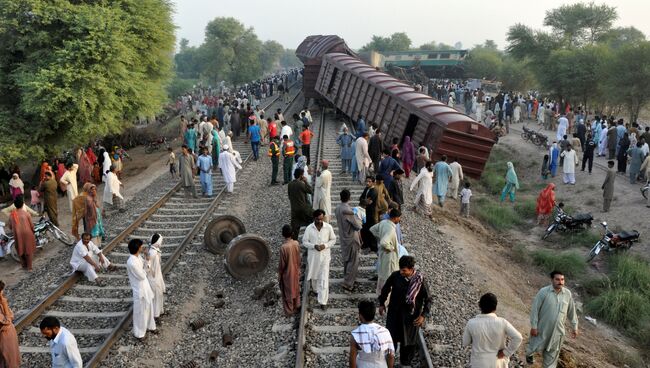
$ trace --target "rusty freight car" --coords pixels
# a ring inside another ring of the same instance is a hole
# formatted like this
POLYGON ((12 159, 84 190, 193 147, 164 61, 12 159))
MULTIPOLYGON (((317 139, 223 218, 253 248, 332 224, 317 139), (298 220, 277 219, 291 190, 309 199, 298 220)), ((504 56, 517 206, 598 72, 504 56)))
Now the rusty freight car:
POLYGON ((362 114, 367 122, 374 122, 379 126, 387 143, 396 137, 402 141, 405 136, 410 136, 415 144, 423 143, 432 150, 434 159, 446 154, 450 158, 457 158, 463 167, 465 174, 478 179, 483 170, 495 140, 493 133, 488 129, 466 115, 424 94, 417 92, 411 87, 387 74, 379 71, 356 58, 342 53, 330 53, 323 56, 320 70, 315 89, 319 94, 355 121, 362 114))
POLYGON ((308 37, 296 48, 296 56, 304 63, 303 89, 303 93, 306 99, 311 98, 320 98, 320 95, 316 92, 314 88, 320 69, 323 55, 330 53, 342 53, 354 56, 357 56, 347 45, 343 39, 335 35, 313 35, 308 37))

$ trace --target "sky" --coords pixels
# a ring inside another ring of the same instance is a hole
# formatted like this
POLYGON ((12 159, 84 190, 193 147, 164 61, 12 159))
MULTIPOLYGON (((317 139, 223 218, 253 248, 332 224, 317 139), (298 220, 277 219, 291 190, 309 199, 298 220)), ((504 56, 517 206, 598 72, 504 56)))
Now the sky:
MULTIPOLYGON (((441 42, 451 45, 461 41, 463 48, 469 48, 488 39, 494 40, 500 48, 505 48, 507 28, 516 23, 522 23, 534 28, 541 28, 546 10, 577 1, 548 0, 537 2, 505 0, 494 1, 480 0, 448 1, 432 0, 406 0, 398 1, 376 0, 256 0, 236 1, 214 0, 172 0, 175 5, 174 21, 177 27, 177 40, 187 38, 193 47, 203 43, 205 27, 209 21, 217 17, 234 17, 247 26, 252 26, 261 40, 276 40, 287 48, 295 49, 306 36, 316 34, 334 34, 344 38, 350 47, 356 50, 371 40, 372 35, 387 36, 395 32, 407 32, 414 47, 432 41, 441 42), (530 4, 540 4, 535 10, 530 4)), ((633 26, 650 36, 650 22, 646 19, 650 13, 650 0, 599 0, 597 4, 605 3, 616 7, 619 17, 614 26, 633 26)))

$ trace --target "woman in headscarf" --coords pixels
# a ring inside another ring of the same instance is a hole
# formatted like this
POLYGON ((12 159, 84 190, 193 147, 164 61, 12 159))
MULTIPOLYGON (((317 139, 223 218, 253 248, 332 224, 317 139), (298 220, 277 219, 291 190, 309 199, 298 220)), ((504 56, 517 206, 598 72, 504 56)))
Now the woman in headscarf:
POLYGON ((102 239, 105 234, 103 226, 101 209, 97 204, 97 190, 95 184, 86 183, 84 186, 84 190, 87 194, 86 201, 86 205, 84 217, 85 232, 90 233, 94 244, 100 247, 102 239))
POLYGON ((415 155, 415 149, 412 142, 410 137, 406 136, 402 145, 402 149, 401 153, 402 163, 406 178, 409 178, 411 169, 412 168, 416 158, 415 155))
POLYGON ((51 168, 49 164, 46 160, 43 160, 40 168, 39 177, 39 182, 43 182, 45 178, 45 172, 50 171, 51 171, 51 168))
POLYGON ((14 200, 19 196, 25 195, 24 194, 24 184, 17 173, 14 173, 11 178, 9 182, 9 186, 11 197, 12 195, 12 200, 14 200))
POLYGON ((536 210, 537 217, 538 223, 544 226, 548 226, 548 220, 552 212, 555 205, 555 183, 549 183, 546 188, 541 191, 537 199, 536 210))
POLYGON ((510 197, 510 201, 514 203, 515 199, 516 190, 520 188, 518 180, 516 172, 515 174, 514 166, 511 162, 507 162, 507 172, 505 177, 506 183, 502 191, 500 199, 503 202, 508 195, 510 197))
POLYGON ((555 176, 557 172, 559 157, 560 152, 559 150, 558 143, 554 142, 553 143, 549 149, 549 161, 550 159, 549 168, 552 177, 556 177, 555 176))
POLYGON ((85 152, 89 161, 91 165, 94 165, 97 161, 97 157, 94 152, 92 148, 92 147, 89 146, 85 152))
POLYGON ((626 132, 620 140, 619 145, 619 149, 617 155, 617 173, 625 174, 627 167, 627 159, 628 155, 627 152, 631 145, 628 133, 626 132))
POLYGON ((93 166, 84 150, 80 148, 77 152, 77 158, 79 165, 78 171, 80 180, 80 182, 82 185, 88 182, 91 182, 92 178, 92 174, 93 166))
POLYGON ((0 367, 7 368, 15 368, 20 367, 21 363, 21 355, 20 355, 18 339, 13 321, 15 316, 9 306, 8 300, 4 294, 5 284, 1 279, 0 281, 0 367))

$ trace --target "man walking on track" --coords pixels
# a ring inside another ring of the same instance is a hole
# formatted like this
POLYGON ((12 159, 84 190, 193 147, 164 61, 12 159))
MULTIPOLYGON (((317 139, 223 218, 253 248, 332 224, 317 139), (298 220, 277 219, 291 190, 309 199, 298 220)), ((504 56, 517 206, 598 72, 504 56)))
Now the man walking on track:
POLYGON ((301 304, 300 297, 300 282, 301 254, 298 241, 291 239, 291 225, 284 225, 282 229, 282 234, 284 241, 280 248, 278 274, 278 280, 279 286, 282 296, 283 308, 286 316, 290 316, 294 314, 299 310, 301 304))
POLYGON ((189 153, 188 145, 182 145, 182 153, 179 159, 179 174, 181 178, 182 184, 185 191, 190 191, 195 199, 198 197, 196 191, 194 183, 194 177, 195 163, 194 156, 189 153))
POLYGON ((307 194, 313 194, 313 191, 311 187, 304 176, 304 169, 296 169, 294 173, 295 179, 288 184, 288 195, 290 203, 291 215, 291 220, 292 238, 297 241, 298 237, 300 226, 308 225, 312 219, 313 209, 307 198, 307 194))
POLYGON ((340 192, 341 203, 336 207, 335 212, 337 223, 339 229, 341 252, 343 262, 344 278, 342 285, 345 290, 352 291, 355 282, 359 264, 359 253, 361 245, 361 241, 360 232, 362 225, 358 218, 348 203, 351 196, 350 190, 345 189, 340 192))
POLYGON ((302 243, 303 247, 307 248, 307 269, 306 280, 310 280, 312 289, 316 290, 318 303, 322 309, 326 309, 328 299, 329 277, 329 272, 331 257, 331 247, 336 243, 336 236, 331 225, 324 222, 324 211, 318 209, 313 212, 313 223, 308 226, 303 234, 302 243))
POLYGON ((200 180, 202 188, 203 195, 208 197, 212 196, 213 192, 212 177, 212 170, 213 164, 211 154, 210 156, 209 151, 205 146, 202 150, 202 155, 198 159, 197 165, 200 171, 200 180))
POLYGON ((565 279, 563 274, 558 271, 553 271, 550 276, 553 283, 540 289, 533 302, 530 315, 531 329, 530 333, 531 337, 526 350, 526 360, 528 364, 534 364, 533 353, 542 352, 543 368, 556 368, 559 359, 561 347, 565 338, 565 318, 569 319, 572 328, 571 335, 575 339, 578 334, 578 319, 572 293, 564 285, 565 279))
POLYGON ((64 327, 62 327, 59 321, 56 317, 48 316, 43 319, 39 325, 41 333, 49 342, 52 360, 52 367, 79 368, 83 368, 83 363, 76 339, 72 333, 64 327))
POLYGON ((392 273, 382 288, 379 298, 379 314, 383 315, 386 309, 385 304, 390 294, 390 298, 386 326, 390 332, 396 351, 398 343, 400 344, 400 360, 401 366, 410 366, 414 356, 419 328, 425 325, 425 317, 429 316, 431 302, 426 281, 420 271, 415 271, 415 259, 411 256, 402 256, 399 261, 399 270, 392 273))
POLYGON ((302 144, 302 146, 301 144, 302 155, 307 157, 307 165, 311 164, 310 163, 310 144, 311 140, 314 136, 314 133, 307 127, 309 126, 303 126, 302 132, 300 133, 299 138, 302 144))
POLYGON ((332 211, 331 208, 331 195, 332 173, 328 170, 329 162, 323 159, 321 163, 322 171, 317 172, 317 176, 314 191, 313 207, 315 208, 322 209, 325 213, 325 221, 329 223, 331 218, 332 211))
POLYGON ((235 157, 229 150, 230 146, 224 145, 224 151, 220 154, 219 159, 219 166, 221 169, 224 180, 226 184, 226 190, 228 193, 232 193, 234 189, 234 184, 236 181, 236 169, 242 169, 241 165, 237 161, 235 157))
POLYGON ((143 241, 139 239, 132 239, 128 244, 128 248, 130 255, 127 261, 127 272, 130 284, 133 294, 133 335, 142 342, 147 332, 157 334, 156 326, 154 318, 154 310, 153 301, 154 295, 147 278, 143 261, 140 255, 143 249, 143 241))

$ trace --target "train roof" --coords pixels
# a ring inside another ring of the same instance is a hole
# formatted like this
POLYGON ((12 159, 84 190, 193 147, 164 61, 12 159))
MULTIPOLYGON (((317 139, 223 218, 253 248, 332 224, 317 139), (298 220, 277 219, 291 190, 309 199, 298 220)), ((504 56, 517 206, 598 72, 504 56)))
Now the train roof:
POLYGON ((307 37, 306 37, 296 50, 296 55, 303 63, 310 59, 319 58, 328 53, 334 52, 338 52, 350 55, 356 56, 356 53, 348 47, 344 40, 340 37, 335 35, 312 35, 307 37))
MULTIPOLYGON (((399 80, 386 73, 380 71, 354 57, 341 53, 330 53, 325 55, 325 59, 332 63, 339 65, 343 69, 361 76, 369 82, 389 93, 402 102, 411 112, 428 121, 435 122, 441 125, 445 125, 462 122, 478 124, 475 120, 468 116, 440 102, 425 94, 415 91, 415 89, 399 80)), ((486 128, 479 124, 480 127, 486 128)))

